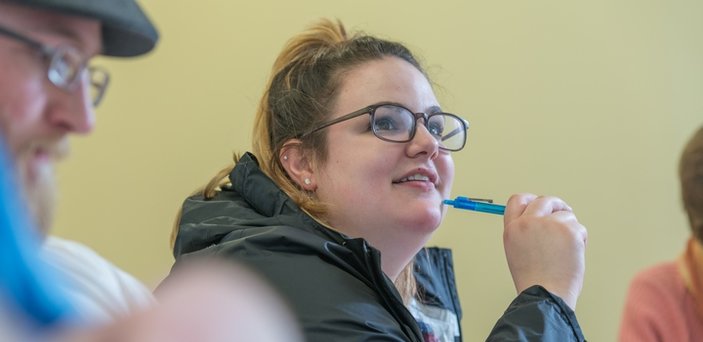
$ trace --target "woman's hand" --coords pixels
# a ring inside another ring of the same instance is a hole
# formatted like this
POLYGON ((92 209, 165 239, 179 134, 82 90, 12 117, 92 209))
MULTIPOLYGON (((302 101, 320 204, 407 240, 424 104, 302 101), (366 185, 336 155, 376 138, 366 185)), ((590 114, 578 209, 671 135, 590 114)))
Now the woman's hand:
POLYGON ((561 298, 574 310, 582 288, 585 268, 585 249, 587 241, 587 232, 584 226, 579 223, 571 208, 561 199, 549 196, 538 196, 531 194, 515 194, 508 200, 504 216, 504 247, 509 268, 518 293, 534 285, 540 285, 561 298))

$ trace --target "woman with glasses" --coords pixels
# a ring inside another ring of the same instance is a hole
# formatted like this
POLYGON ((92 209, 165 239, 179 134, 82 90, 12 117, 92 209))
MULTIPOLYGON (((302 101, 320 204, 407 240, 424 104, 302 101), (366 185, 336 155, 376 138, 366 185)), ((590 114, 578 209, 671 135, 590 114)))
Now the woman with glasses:
MULTIPOLYGON (((440 224, 445 211, 441 201, 449 197, 455 170, 451 154, 465 147, 469 125, 462 117, 443 111, 423 70, 409 50, 400 44, 364 35, 348 36, 340 22, 322 21, 289 41, 274 64, 272 75, 258 109, 254 131, 253 152, 235 158, 235 166, 221 171, 204 189, 185 202, 174 233, 175 269, 192 257, 214 256, 246 263, 270 280, 289 302, 301 322, 308 341, 461 341, 459 322, 461 313, 455 289, 450 251, 423 247, 440 224)), ((584 268, 585 228, 579 224, 568 205, 556 198, 523 194, 513 196, 507 205, 505 234, 506 254, 519 295, 491 333, 489 340, 532 340, 577 341, 584 340, 573 312, 580 291, 584 268)))

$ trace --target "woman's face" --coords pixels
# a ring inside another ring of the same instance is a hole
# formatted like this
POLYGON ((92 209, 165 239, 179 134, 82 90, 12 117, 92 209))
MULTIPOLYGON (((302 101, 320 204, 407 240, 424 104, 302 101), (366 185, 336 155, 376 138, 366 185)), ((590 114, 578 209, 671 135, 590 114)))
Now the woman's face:
MULTIPOLYGON (((335 229, 354 237, 363 237, 378 247, 393 241, 422 238, 424 242, 439 225, 443 215, 442 200, 449 197, 454 174, 453 161, 449 152, 439 150, 437 142, 419 119, 414 139, 406 143, 394 143, 381 140, 374 135, 370 128, 370 115, 364 115, 327 127, 328 160, 315 167, 314 179, 318 198, 328 205, 329 210, 326 218, 335 229)), ((339 92, 329 119, 336 118, 376 103, 385 102, 397 103, 415 112, 431 113, 440 111, 438 102, 426 77, 412 65, 402 59, 394 57, 387 57, 362 64, 343 74, 339 92)))

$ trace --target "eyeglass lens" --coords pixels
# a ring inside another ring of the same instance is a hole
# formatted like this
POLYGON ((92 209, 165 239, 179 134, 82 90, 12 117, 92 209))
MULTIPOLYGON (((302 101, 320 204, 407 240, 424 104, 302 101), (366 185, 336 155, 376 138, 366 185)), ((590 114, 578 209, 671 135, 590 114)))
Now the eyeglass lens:
POLYGON ((68 91, 72 91, 74 85, 78 82, 84 82, 89 88, 90 94, 93 106, 97 106, 103 98, 109 79, 107 72, 99 68, 90 67, 86 67, 81 54, 73 48, 65 46, 59 46, 49 52, 49 62, 48 77, 51 82, 58 87, 68 91))
POLYGON ((92 100, 93 106, 97 106, 103 97, 109 81, 109 75, 105 70, 97 68, 88 68, 81 53, 70 46, 62 45, 54 47, 50 47, 9 29, 0 26, 0 34, 20 41, 40 51, 48 64, 47 77, 52 84, 59 88, 69 92, 73 91, 76 83, 81 82, 90 87, 90 95, 92 100))
POLYGON ((90 93, 92 101, 94 106, 98 105, 104 97, 105 91, 109 82, 109 74, 103 69, 95 67, 88 67, 88 73, 90 88, 90 93))
MULTIPOLYGON (((405 142, 411 140, 416 129, 416 119, 415 115, 403 107, 391 105, 383 105, 376 108, 373 114, 373 122, 372 126, 375 135, 384 140, 399 142, 405 142)), ((452 114, 444 113, 436 113, 430 115, 426 125, 427 129, 437 140, 443 149, 455 151, 460 149, 464 146, 466 137, 466 127, 462 119, 452 114)))
POLYGON ((57 47, 50 56, 50 61, 48 73, 48 77, 51 82, 58 87, 68 90, 75 83, 82 66, 82 58, 75 50, 65 47, 57 47))

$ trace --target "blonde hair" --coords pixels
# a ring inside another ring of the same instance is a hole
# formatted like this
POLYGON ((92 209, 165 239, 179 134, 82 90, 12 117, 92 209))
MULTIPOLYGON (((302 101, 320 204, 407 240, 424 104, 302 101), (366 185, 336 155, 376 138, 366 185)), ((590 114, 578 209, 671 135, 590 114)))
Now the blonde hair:
MULTIPOLYGON (((324 225, 327 207, 291 179, 280 162, 279 155, 285 143, 293 139, 301 140, 301 151, 317 162, 324 163, 327 158, 327 145, 325 131, 303 134, 328 118, 337 96, 343 75, 347 71, 366 62, 392 56, 406 61, 426 75, 419 63, 408 49, 399 43, 361 34, 349 36, 341 22, 323 19, 289 40, 274 63, 270 78, 257 110, 253 132, 253 153, 257 157, 261 170, 269 177, 303 210, 324 225)), ((416 292, 412 262, 397 277, 396 285, 404 300, 408 301, 416 292)), ((233 166, 229 166, 222 170, 203 188, 202 193, 206 199, 212 198, 222 186, 230 184, 227 177, 233 166)), ((172 244, 175 239, 175 232, 172 236, 172 244)), ((235 154, 235 165, 238 158, 235 154)))

